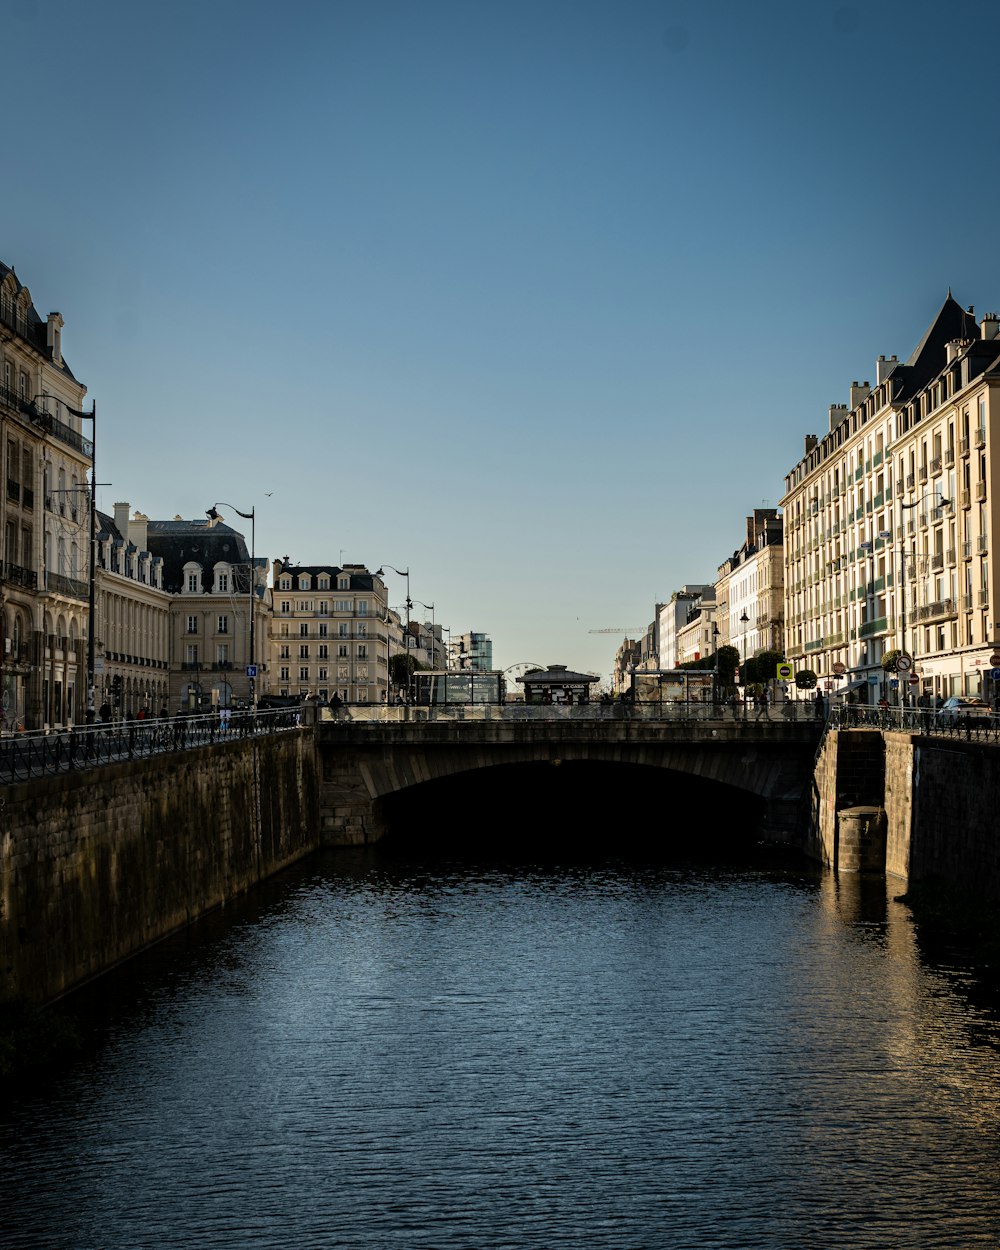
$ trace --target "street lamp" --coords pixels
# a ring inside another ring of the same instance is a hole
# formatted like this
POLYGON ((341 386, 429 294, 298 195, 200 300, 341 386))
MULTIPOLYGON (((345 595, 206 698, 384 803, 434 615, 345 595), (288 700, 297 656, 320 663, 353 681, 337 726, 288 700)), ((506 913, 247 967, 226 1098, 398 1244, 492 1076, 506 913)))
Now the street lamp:
POLYGON ((744 709, 746 705, 747 690, 746 653, 746 636, 747 628, 750 619, 744 606, 739 621, 743 627, 742 632, 742 667, 741 674, 743 678, 743 695, 744 709))
MULTIPOLYGON (((905 547, 903 549, 902 574, 900 581, 901 652, 908 654, 906 644, 906 588, 905 547)), ((940 501, 935 507, 943 508, 951 506, 952 501, 944 497, 939 490, 935 489, 923 494, 920 498, 909 503, 900 502, 900 529, 903 530, 903 510, 911 511, 921 505, 928 497, 932 498, 939 497, 940 501)), ((914 548, 913 558, 916 563, 917 554, 914 548)), ((900 688, 900 698, 902 703, 902 682, 900 688)))
POLYGON ((435 631, 435 616, 434 618, 435 606, 433 603, 429 605, 420 601, 414 601, 431 612, 432 616, 431 649, 431 667, 435 669, 437 643, 435 631))
POLYGON ((248 667, 250 711, 256 712, 255 621, 255 507, 248 513, 240 510, 231 504, 224 501, 216 501, 215 505, 206 510, 206 514, 213 523, 222 518, 216 508, 223 506, 227 507, 243 518, 251 520, 251 554, 249 576, 249 633, 248 648, 249 660, 248 667))
MULTIPOLYGON (((88 611, 87 683, 86 706, 86 721, 91 724, 95 718, 95 591, 96 555, 96 401, 90 413, 75 409, 56 396, 44 392, 34 396, 30 404, 33 408, 37 399, 51 399, 60 404, 72 415, 92 422, 92 438, 89 444, 74 431, 60 431, 60 438, 74 436, 69 442, 85 455, 89 452, 91 464, 91 479, 89 521, 88 611)), ((36 416, 49 417, 49 423, 53 420, 46 411, 39 415, 36 409, 36 416)), ((35 421, 45 428, 46 422, 35 421)))

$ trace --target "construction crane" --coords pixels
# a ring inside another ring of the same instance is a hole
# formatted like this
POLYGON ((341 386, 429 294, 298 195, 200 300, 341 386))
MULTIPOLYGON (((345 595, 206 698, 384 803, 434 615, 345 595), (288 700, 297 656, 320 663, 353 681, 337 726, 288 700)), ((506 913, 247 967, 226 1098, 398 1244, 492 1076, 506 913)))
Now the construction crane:
POLYGON ((648 626, 644 625, 639 627, 614 627, 595 629, 588 630, 588 634, 625 634, 636 633, 645 630, 648 626))

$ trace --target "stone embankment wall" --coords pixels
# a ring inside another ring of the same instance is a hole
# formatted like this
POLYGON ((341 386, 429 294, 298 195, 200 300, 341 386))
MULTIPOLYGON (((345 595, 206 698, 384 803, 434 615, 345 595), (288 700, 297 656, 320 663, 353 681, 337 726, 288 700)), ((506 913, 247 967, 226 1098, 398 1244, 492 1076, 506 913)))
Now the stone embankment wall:
POLYGON ((218 744, 212 747, 114 765, 97 771, 66 774, 7 787, 0 794, 0 1002, 24 997, 48 1001, 224 903, 317 847, 319 834, 318 777, 311 731, 218 744))
POLYGON ((898 732, 871 730, 833 731, 827 736, 817 757, 810 853, 825 864, 842 871, 873 867, 860 840, 873 836, 873 828, 855 814, 863 806, 884 809, 885 872, 912 881, 938 876, 961 889, 1000 900, 1000 745, 957 738, 929 738, 898 732))

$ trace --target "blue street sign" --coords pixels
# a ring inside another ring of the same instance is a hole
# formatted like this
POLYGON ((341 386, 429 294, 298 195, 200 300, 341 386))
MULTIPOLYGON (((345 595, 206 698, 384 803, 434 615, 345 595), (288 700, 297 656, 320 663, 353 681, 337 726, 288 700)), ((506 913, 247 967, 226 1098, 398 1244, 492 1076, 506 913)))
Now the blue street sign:
POLYGON ((899 680, 896 678, 891 678, 889 684, 890 688, 894 690, 899 688, 899 680))
POLYGON ((1000 681, 1000 668, 992 668, 989 673, 990 678, 995 682, 1000 681))
POLYGON ((256 678, 258 674, 258 666, 254 664, 246 666, 246 676, 249 678, 256 678))
POLYGON ((878 684, 879 678, 875 675, 869 675, 868 680, 869 684, 874 686, 878 684))

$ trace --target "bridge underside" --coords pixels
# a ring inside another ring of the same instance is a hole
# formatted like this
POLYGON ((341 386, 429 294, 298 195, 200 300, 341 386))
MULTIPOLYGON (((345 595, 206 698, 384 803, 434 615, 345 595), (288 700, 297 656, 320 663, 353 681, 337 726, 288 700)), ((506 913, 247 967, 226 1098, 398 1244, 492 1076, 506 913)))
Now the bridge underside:
POLYGON ((435 726, 402 726, 375 742, 370 729, 322 734, 324 842, 335 846, 375 842, 401 823, 403 795, 415 802, 421 788, 433 785, 443 813, 469 806, 468 818, 487 824, 497 816, 507 824, 541 806, 550 821, 559 821, 559 811, 581 815, 599 808, 605 822, 618 810, 627 828, 645 820, 649 827, 672 825, 675 815, 687 827, 737 820, 758 838, 799 844, 803 821, 803 803, 816 741, 783 734, 707 734, 699 741, 657 733, 630 734, 628 739, 553 732, 554 726, 531 726, 533 734, 477 733, 475 741, 450 729, 434 735, 435 726))

